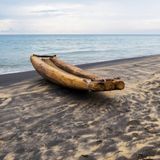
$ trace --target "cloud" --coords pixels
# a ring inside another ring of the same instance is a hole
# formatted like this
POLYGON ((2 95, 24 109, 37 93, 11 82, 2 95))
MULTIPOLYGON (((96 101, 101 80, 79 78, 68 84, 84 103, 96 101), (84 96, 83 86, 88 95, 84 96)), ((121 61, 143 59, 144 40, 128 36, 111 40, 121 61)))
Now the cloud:
POLYGON ((133 1, 123 0, 86 0, 76 0, 78 1, 70 0, 66 1, 66 0, 53 1, 47 0, 46 1, 38 0, 30 1, 32 0, 13 0, 12 2, 8 0, 2 0, 0 7, 0 33, 51 33, 102 33, 145 33, 160 32, 160 17, 159 19, 160 10, 159 12, 160 1, 156 0, 153 1, 149 0, 137 0, 133 1))
POLYGON ((83 6, 78 4, 67 5, 69 4, 65 4, 63 3, 59 4, 55 3, 57 4, 43 5, 39 5, 29 8, 30 12, 34 15, 31 16, 46 16, 47 19, 47 16, 56 16, 60 15, 59 16, 63 15, 66 16, 71 15, 77 13, 75 12, 83 6))
POLYGON ((1 20, 0 21, 0 32, 10 32, 11 31, 13 26, 12 21, 13 20, 9 20, 5 19, 6 20, 3 19, 1 20))

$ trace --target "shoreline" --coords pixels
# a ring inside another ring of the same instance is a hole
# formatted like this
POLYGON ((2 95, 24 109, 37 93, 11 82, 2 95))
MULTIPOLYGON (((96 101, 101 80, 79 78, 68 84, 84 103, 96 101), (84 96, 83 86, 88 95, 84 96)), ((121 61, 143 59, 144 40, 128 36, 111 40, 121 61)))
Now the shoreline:
MULTIPOLYGON (((117 65, 126 63, 144 61, 142 60, 158 57, 160 56, 160 54, 156 55, 153 55, 137 57, 129 58, 119 59, 107 61, 98 62, 82 64, 78 65, 75 65, 83 69, 99 68, 100 67, 106 66, 117 65)), ((4 74, 0 75, 0 86, 5 86, 10 85, 15 83, 20 82, 24 80, 28 80, 32 78, 37 78, 35 77, 39 78, 41 77, 35 70, 31 70, 31 71, 18 72, 14 73, 4 74)))

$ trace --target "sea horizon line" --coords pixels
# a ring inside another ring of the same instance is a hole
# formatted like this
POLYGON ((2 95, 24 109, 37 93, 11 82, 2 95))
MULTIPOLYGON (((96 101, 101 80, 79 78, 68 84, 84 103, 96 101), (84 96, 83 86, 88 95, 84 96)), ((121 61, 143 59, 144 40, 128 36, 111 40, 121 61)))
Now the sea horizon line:
POLYGON ((160 36, 160 33, 8 33, 10 34, 6 33, 4 34, 0 33, 0 36, 71 36, 69 35, 74 36, 160 36))

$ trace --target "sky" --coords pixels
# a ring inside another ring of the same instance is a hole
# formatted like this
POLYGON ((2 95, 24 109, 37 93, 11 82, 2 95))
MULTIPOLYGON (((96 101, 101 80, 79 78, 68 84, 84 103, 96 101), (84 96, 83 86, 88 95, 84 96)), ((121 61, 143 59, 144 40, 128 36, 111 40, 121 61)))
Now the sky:
POLYGON ((160 34, 160 0, 42 0, 0 0, 0 34, 160 34))

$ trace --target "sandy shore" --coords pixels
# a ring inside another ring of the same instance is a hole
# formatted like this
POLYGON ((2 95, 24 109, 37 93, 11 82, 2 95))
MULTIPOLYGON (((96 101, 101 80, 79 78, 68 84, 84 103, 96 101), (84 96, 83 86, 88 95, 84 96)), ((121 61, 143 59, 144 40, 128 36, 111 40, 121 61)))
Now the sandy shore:
POLYGON ((55 160, 124 160, 128 159, 135 160, 139 159, 154 160, 160 159, 160 55, 152 56, 92 64, 80 66, 86 68, 90 71, 105 77, 121 77, 126 83, 126 88, 122 91, 106 92, 100 93, 82 92, 61 88, 44 80, 34 72, 19 73, 0 76, 0 159, 9 160, 33 160, 31 159, 55 160))

